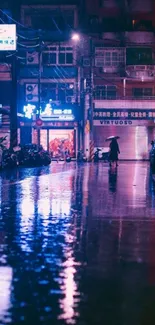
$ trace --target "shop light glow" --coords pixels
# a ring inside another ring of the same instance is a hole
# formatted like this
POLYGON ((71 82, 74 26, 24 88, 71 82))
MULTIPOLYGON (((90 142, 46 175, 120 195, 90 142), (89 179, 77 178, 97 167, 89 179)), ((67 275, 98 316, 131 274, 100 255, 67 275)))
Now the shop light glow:
POLYGON ((64 112, 60 109, 54 109, 53 113, 57 115, 62 115, 63 113, 64 112))
POLYGON ((49 103, 47 104, 46 105, 44 111, 41 112, 41 115, 44 116, 48 117, 56 115, 61 116, 67 115, 71 115, 73 114, 71 109, 58 109, 60 108, 53 109, 51 104, 49 103))
POLYGON ((23 107, 24 116, 29 119, 31 119, 33 114, 34 114, 34 112, 36 108, 36 106, 31 104, 28 104, 23 107))
POLYGON ((45 109, 46 110, 42 111, 41 115, 50 116, 52 115, 52 107, 50 103, 48 103, 47 105, 46 103, 45 109))
POLYGON ((65 109, 63 112, 63 114, 67 115, 71 115, 72 114, 72 110, 70 109, 65 109))

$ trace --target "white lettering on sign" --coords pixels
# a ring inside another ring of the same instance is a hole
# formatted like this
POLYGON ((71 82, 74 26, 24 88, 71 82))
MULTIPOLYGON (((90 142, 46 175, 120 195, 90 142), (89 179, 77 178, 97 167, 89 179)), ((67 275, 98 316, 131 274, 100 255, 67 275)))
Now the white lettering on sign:
POLYGON ((132 125, 132 121, 130 120, 101 120, 100 123, 102 125, 132 125))

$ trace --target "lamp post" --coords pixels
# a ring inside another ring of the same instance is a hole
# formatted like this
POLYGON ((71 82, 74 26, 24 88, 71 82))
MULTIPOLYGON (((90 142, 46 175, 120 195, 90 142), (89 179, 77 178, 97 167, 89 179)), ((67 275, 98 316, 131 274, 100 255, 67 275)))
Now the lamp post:
POLYGON ((93 161, 94 155, 94 149, 93 132, 93 44, 91 36, 89 39, 90 61, 90 83, 89 100, 89 117, 88 117, 90 124, 90 134, 89 151, 89 160, 92 161, 93 161))
MULTIPOLYGON (((39 52, 38 56, 39 64, 38 79, 38 117, 40 117, 41 109, 41 79, 42 63, 41 57, 42 51, 42 47, 41 49, 42 43, 41 38, 39 34, 39 52)), ((38 144, 40 147, 40 127, 38 127, 37 132, 38 144)))
POLYGON ((18 129, 17 110, 17 89, 18 85, 17 80, 17 60, 16 55, 12 55, 11 73, 12 79, 12 89, 11 100, 10 119, 10 146, 12 150, 13 148, 13 147, 17 146, 18 138, 18 129))
MULTIPOLYGON (((94 154, 94 150, 93 131, 93 56, 93 44, 92 39, 90 36, 88 43, 89 41, 89 56, 90 60, 89 79, 89 90, 88 94, 86 91, 86 87, 87 86, 83 85, 84 91, 84 115, 83 113, 84 119, 84 152, 89 160, 89 161, 93 161, 94 154)), ((72 40, 76 42, 79 42, 82 37, 78 33, 74 33, 72 36, 72 40)))

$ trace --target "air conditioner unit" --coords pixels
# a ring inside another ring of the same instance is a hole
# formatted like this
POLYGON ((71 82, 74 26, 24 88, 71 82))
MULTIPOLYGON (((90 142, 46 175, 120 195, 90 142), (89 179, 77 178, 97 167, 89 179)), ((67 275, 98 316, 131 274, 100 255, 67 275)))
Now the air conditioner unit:
POLYGON ((119 68, 116 66, 106 66, 108 67, 104 67, 103 70, 104 73, 114 73, 118 72, 119 68))
POLYGON ((26 101, 29 102, 38 102, 38 84, 28 84, 24 85, 26 86, 26 101))
POLYGON ((27 52, 26 55, 26 62, 28 65, 39 64, 39 57, 38 52, 27 52))
POLYGON ((72 103, 76 101, 75 100, 74 96, 67 96, 66 99, 67 104, 68 103, 72 103))
POLYGON ((57 106, 61 105, 61 101, 56 100, 52 100, 51 105, 54 104, 52 105, 57 105, 57 106))
POLYGON ((85 67, 89 67, 90 65, 90 58, 83 58, 83 66, 85 67))

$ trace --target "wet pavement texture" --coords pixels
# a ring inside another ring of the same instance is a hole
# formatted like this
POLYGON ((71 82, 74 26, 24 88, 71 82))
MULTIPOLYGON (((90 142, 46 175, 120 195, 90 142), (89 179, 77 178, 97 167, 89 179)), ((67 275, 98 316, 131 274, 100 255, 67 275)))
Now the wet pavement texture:
POLYGON ((0 175, 1 191, 0 220, 0 324, 29 325, 49 324, 56 325, 74 324, 81 325, 155 325, 155 186, 151 177, 148 163, 121 163, 117 170, 108 168, 106 164, 93 164, 59 163, 53 162, 50 167, 31 169, 21 169, 5 172, 0 175))

